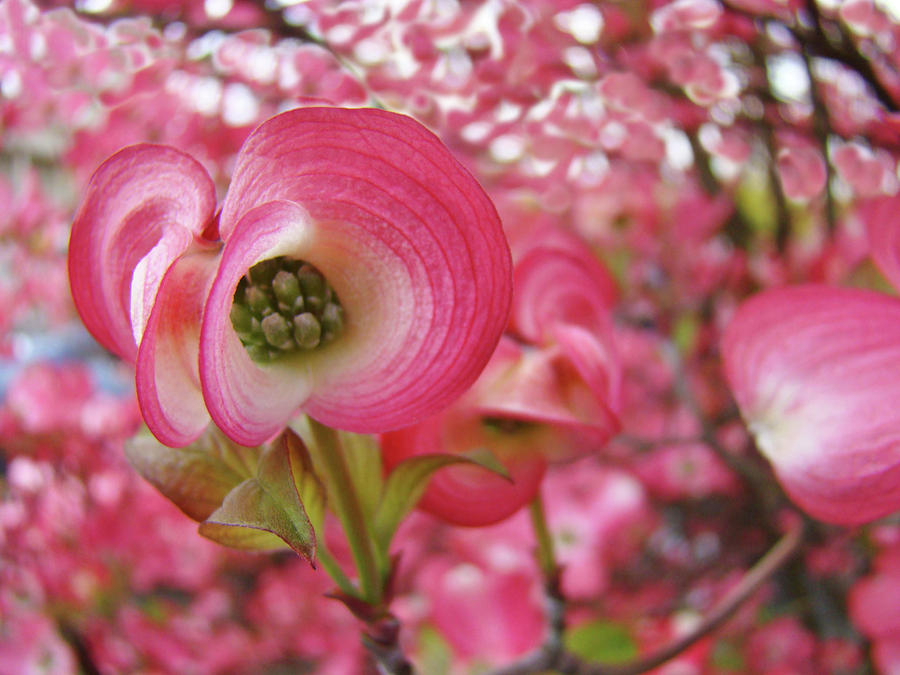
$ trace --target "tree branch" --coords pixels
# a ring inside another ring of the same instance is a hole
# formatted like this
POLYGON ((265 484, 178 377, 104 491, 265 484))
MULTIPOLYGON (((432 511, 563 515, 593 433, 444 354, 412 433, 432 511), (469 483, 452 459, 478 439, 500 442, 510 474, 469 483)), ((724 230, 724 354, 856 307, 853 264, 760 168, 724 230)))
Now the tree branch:
POLYGON ((832 188, 832 183, 834 172, 829 155, 828 140, 831 133, 831 126, 829 114, 819 88, 819 84, 815 77, 812 57, 808 48, 805 45, 802 49, 803 60, 810 83, 810 96, 813 106, 813 125, 814 133, 818 140, 826 169, 825 196, 825 211, 828 234, 833 235, 836 228, 837 220, 836 205, 832 188))
POLYGON ((626 664, 616 665, 588 664, 569 652, 561 651, 555 654, 545 647, 513 664, 493 671, 489 675, 532 675, 554 669, 567 675, 638 675, 655 668, 681 653, 725 623, 758 589, 767 580, 799 550, 804 538, 804 523, 799 518, 797 524, 774 545, 772 549, 749 570, 735 587, 731 589, 694 630, 647 656, 626 664))

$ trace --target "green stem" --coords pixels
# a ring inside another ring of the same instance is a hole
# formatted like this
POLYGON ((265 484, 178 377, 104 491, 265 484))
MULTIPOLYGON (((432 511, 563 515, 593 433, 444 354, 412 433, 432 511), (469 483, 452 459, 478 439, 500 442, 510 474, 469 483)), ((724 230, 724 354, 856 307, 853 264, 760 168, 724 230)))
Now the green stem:
POLYGON ((336 584, 343 593, 352 597, 359 597, 359 592, 350 580, 344 573, 337 562, 322 544, 321 538, 317 547, 316 560, 336 584))
POLYGON ((320 460, 319 465, 324 474, 329 504, 338 517, 345 532, 360 579, 361 592, 364 600, 375 607, 381 603, 383 592, 374 540, 348 469, 340 440, 336 431, 310 419, 309 426, 315 440, 315 450, 320 460))
POLYGON ((538 493, 529 505, 532 526, 537 540, 537 557, 542 573, 547 580, 555 578, 557 571, 553 541, 546 520, 542 498, 538 493))

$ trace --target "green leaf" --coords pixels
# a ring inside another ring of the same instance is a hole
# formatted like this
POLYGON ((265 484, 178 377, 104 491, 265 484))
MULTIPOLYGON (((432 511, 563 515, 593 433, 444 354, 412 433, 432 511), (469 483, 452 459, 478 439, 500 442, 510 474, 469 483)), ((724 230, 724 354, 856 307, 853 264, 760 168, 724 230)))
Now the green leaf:
POLYGON ((491 450, 485 447, 478 447, 459 454, 460 457, 495 474, 512 483, 513 480, 506 467, 491 450))
POLYGON ((724 639, 720 639, 714 645, 710 659, 711 664, 715 667, 716 672, 727 673, 739 673, 747 671, 746 665, 743 654, 739 647, 731 641, 724 639))
POLYGON ((135 470, 192 519, 202 521, 217 509, 231 490, 256 472, 256 465, 259 449, 240 446, 227 439, 213 424, 195 443, 183 448, 171 448, 162 444, 145 430, 125 443, 125 455, 135 470))
POLYGON ((302 439, 290 429, 286 429, 280 439, 285 445, 297 494, 316 533, 321 534, 326 508, 326 492, 324 486, 314 471, 311 457, 302 439))
POLYGON ((400 522, 415 506, 426 489, 428 480, 436 470, 450 465, 461 464, 479 466, 506 479, 511 480, 505 468, 492 452, 486 448, 479 448, 463 454, 428 454, 411 457, 397 464, 387 476, 382 497, 375 514, 374 526, 376 541, 386 551, 392 537, 400 522))
POLYGON ((577 626, 566 631, 564 638, 565 648, 587 661, 611 664, 627 662, 635 658, 638 654, 638 647, 626 626, 612 621, 597 620, 577 626))
POLYGON ((256 479, 249 479, 232 490, 219 508, 205 521, 199 525, 199 533, 217 543, 233 548, 265 551, 286 548, 286 538, 291 536, 291 527, 289 519, 283 517, 283 513, 273 506, 256 479))
POLYGON ((446 675, 451 672, 451 668, 454 660, 452 648, 445 638, 433 627, 426 625, 420 630, 418 638, 419 651, 417 659, 421 672, 433 675, 446 675))
POLYGON ((292 467, 291 446, 282 436, 263 451, 255 477, 245 480, 228 494, 220 506, 200 527, 200 534, 220 543, 237 548, 268 549, 281 547, 280 540, 310 562, 314 560, 316 539, 313 527, 299 496, 292 467))
POLYGON ((871 259, 867 259, 859 263, 850 276, 846 281, 852 286, 876 291, 887 294, 897 296, 898 292, 886 279, 878 268, 871 259))

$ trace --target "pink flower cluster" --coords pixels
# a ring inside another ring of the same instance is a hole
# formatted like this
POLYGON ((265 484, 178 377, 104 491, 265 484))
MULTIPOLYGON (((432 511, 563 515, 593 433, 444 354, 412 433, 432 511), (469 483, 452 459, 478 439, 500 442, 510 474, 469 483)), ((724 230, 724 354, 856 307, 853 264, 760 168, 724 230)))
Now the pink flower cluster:
POLYGON ((141 418, 131 396, 117 397, 100 390, 85 366, 79 365, 34 365, 23 370, 11 383, 0 409, 0 434, 4 439, 5 464, 0 510, 0 673, 73 672, 89 667, 102 672, 232 672, 236 670, 315 667, 324 673, 341 674, 359 669, 362 657, 353 619, 340 604, 323 597, 331 582, 300 559, 275 560, 233 553, 196 535, 196 526, 133 471, 124 460, 121 443, 135 432, 141 418))

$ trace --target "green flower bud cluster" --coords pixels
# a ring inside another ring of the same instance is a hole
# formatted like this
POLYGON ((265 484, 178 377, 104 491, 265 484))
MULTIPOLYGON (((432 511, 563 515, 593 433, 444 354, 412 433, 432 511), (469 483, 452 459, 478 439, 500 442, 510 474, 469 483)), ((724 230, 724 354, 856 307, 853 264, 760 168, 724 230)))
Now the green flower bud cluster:
POLYGON ((344 311, 336 295, 322 274, 313 266, 301 260, 279 257, 258 262, 238 284, 230 314, 232 325, 253 360, 268 363, 285 354, 301 350, 311 350, 334 340, 341 332, 344 322, 344 311))

